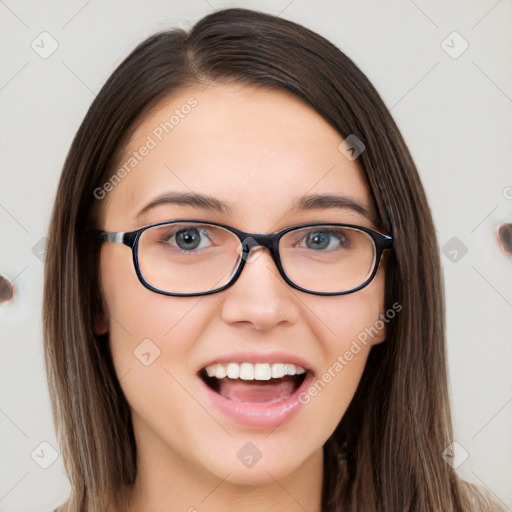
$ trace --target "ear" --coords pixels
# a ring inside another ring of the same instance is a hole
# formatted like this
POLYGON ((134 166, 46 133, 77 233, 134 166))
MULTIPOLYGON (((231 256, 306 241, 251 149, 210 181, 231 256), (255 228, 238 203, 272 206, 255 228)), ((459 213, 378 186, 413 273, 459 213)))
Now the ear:
POLYGON ((401 304, 397 301, 396 301, 382 313, 380 313, 379 318, 375 322, 371 329, 374 333, 371 337, 370 341, 371 345, 375 345, 383 342, 387 340, 387 333, 389 326, 400 313, 403 308, 401 304))
POLYGON ((372 334, 376 329, 377 334, 371 336, 370 341, 370 345, 373 346, 382 343, 386 341, 387 331, 387 325, 386 321, 388 321, 385 314, 381 314, 379 318, 369 330, 372 334))
POLYGON ((105 313, 103 311, 96 313, 94 317, 94 322, 93 329, 96 335, 99 336, 106 334, 108 331, 108 322, 107 322, 105 313))
POLYGON ((109 329, 108 315, 106 313, 106 309, 105 305, 101 299, 97 298, 95 302, 95 306, 94 310, 95 312, 93 316, 93 328, 94 332, 97 336, 101 336, 107 333, 109 329))

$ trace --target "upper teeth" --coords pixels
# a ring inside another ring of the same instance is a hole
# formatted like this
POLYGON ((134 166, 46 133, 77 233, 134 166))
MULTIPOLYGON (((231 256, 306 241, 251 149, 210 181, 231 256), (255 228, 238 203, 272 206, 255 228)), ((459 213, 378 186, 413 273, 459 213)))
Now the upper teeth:
POLYGON ((254 364, 246 362, 242 363, 214 364, 206 367, 206 372, 209 377, 215 377, 218 379, 223 379, 227 377, 231 379, 254 380, 269 380, 272 378, 280 378, 286 375, 294 375, 302 374, 306 372, 304 368, 293 364, 283 363, 276 363, 272 364, 266 363, 256 363, 254 364))

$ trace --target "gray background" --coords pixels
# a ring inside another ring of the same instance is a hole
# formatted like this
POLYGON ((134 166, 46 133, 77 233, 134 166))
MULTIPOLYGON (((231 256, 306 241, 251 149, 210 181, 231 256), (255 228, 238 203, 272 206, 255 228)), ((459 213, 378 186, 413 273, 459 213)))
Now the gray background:
POLYGON ((389 1, 193 1, 147 0, 143 2, 114 0, 46 1, 0 0, 0 248, 0 272, 13 280, 17 289, 16 301, 0 307, 0 512, 48 511, 64 501, 69 491, 53 428, 41 349, 41 314, 44 242, 59 176, 70 143, 90 103, 108 76, 137 43, 156 31, 175 26, 189 27, 195 20, 215 9, 234 5, 255 8, 296 21, 324 35, 347 53, 370 78, 391 110, 417 163, 432 209, 441 248, 446 287, 450 385, 455 426, 455 464, 462 477, 485 486, 512 511, 512 343, 512 259, 501 253, 495 237, 496 226, 512 218, 512 4, 511 0, 466 2, 413 0, 389 1))

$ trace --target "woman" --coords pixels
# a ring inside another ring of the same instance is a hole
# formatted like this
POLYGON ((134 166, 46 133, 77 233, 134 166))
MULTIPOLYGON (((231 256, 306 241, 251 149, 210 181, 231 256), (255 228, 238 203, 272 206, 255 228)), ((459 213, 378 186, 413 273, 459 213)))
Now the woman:
POLYGON ((263 13, 230 8, 204 17, 187 33, 180 29, 157 34, 142 43, 116 70, 95 99, 74 140, 62 173, 50 229, 46 264, 44 314, 46 358, 57 429, 72 491, 63 511, 130 511, 183 510, 440 511, 497 510, 486 497, 460 479, 441 455, 452 441, 446 374, 443 294, 438 251, 430 211, 413 161, 398 130, 377 92, 358 68, 331 43, 299 25, 263 13))

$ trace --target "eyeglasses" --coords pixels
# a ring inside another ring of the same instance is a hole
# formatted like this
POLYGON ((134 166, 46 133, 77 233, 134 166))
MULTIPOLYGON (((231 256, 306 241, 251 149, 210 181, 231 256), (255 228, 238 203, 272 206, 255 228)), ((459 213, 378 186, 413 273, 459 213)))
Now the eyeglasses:
POLYGON ((273 234, 247 233, 226 225, 198 220, 174 220, 149 225, 132 232, 109 232, 93 229, 93 235, 101 242, 123 243, 132 249, 133 261, 138 278, 145 287, 157 293, 172 296, 194 296, 210 294, 224 290, 235 283, 247 262, 251 262, 256 255, 249 257, 251 250, 260 246, 268 249, 282 278, 295 289, 315 295, 342 295, 357 291, 368 285, 376 275, 383 250, 392 248, 392 237, 377 232, 369 228, 355 225, 334 223, 311 223, 292 226, 273 234))

